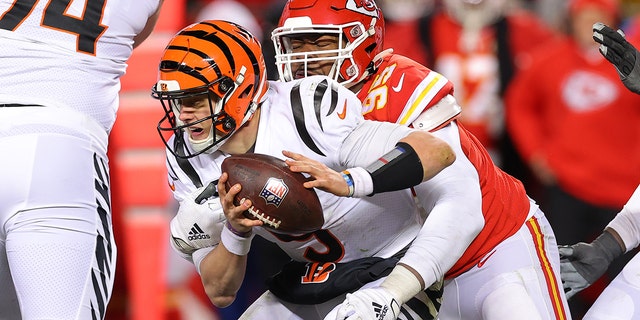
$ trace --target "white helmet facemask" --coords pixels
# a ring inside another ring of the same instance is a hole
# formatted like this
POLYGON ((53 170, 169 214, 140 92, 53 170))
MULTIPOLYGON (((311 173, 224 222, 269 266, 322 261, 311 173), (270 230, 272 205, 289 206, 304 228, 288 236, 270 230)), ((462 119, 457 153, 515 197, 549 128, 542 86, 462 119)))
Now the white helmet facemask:
POLYGON ((332 66, 328 76, 346 86, 360 81, 363 70, 359 70, 353 58, 353 51, 372 34, 359 21, 341 25, 313 25, 309 17, 288 18, 283 27, 276 28, 272 33, 272 38, 276 51, 275 60, 281 81, 290 81, 294 79, 309 76, 309 63, 325 61, 332 61, 332 66), (335 35, 338 41, 338 48, 334 50, 323 50, 294 53, 291 43, 292 38, 308 37, 311 35, 335 35), (341 75, 341 67, 345 61, 349 61, 351 66, 345 71, 347 75, 341 75), (346 30, 350 30, 351 35, 355 40, 350 42, 344 37, 346 30), (298 69, 294 70, 294 63, 298 69))

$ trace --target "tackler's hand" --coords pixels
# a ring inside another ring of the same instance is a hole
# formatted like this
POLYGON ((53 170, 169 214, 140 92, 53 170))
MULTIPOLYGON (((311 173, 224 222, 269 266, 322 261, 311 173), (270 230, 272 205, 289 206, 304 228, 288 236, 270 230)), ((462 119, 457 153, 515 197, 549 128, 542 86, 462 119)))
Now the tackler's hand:
POLYGON ((283 150, 283 155, 287 157, 285 161, 289 167, 291 171, 303 173, 311 177, 308 181, 303 184, 307 188, 316 188, 326 192, 328 192, 338 196, 351 196, 352 194, 346 180, 344 179, 343 174, 328 167, 324 164, 294 152, 283 150))

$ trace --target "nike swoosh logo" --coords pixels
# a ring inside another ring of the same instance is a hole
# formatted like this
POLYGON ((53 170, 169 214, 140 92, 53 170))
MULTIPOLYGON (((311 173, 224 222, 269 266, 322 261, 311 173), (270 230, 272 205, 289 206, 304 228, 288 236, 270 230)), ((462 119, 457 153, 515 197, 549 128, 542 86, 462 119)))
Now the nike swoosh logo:
POLYGON ((345 119, 346 115, 347 102, 345 100, 342 112, 338 113, 338 117, 342 120, 345 119))
POLYGON ((478 262, 477 267, 480 268, 484 265, 489 258, 497 251, 495 250, 489 254, 484 257, 478 262))
POLYGON ((400 91, 402 88, 405 75, 404 73, 403 73, 397 85, 391 88, 396 92, 400 92, 400 91))

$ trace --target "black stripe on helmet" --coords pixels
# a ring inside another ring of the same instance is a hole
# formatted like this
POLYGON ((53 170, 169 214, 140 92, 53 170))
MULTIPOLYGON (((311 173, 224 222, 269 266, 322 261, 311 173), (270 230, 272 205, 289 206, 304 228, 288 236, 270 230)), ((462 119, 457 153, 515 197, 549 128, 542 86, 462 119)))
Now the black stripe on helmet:
MULTIPOLYGON (((194 37, 208 42, 219 48, 224 55, 226 59, 229 63, 233 74, 235 71, 235 61, 233 55, 226 42, 218 36, 215 32, 211 32, 202 30, 194 30, 190 31, 185 31, 180 34, 194 37)), ((205 23, 201 23, 204 24, 209 25, 211 24, 205 23)))
MULTIPOLYGON (((259 81, 261 74, 261 72, 258 58, 246 44, 245 42, 240 39, 235 35, 224 30, 217 25, 213 24, 208 24, 217 30, 225 34, 234 40, 240 46, 244 49, 245 53, 251 62, 253 68, 253 72, 255 76, 254 83, 254 88, 258 89, 259 85, 259 81)), ((246 38, 254 39, 253 35, 243 27, 239 25, 231 23, 237 27, 242 33, 246 38)))

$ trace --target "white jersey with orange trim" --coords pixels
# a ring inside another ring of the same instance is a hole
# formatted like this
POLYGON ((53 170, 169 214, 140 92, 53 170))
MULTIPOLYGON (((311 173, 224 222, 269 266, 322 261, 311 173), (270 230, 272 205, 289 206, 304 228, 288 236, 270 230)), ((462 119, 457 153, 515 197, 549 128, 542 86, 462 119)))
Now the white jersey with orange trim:
POLYGON ((132 53, 135 36, 143 30, 147 20, 158 10, 159 0, 124 0, 48 1, 24 1, 0 0, 0 43, 0 58, 3 62, 0 71, 0 78, 12 80, 5 81, 0 89, 0 103, 27 104, 72 108, 91 117, 110 132, 118 106, 119 79, 125 72, 127 60, 132 53), (23 72, 26 66, 31 72, 23 72))
MULTIPOLYGON (((254 152, 267 154, 283 159, 282 150, 293 151, 319 161, 336 170, 368 165, 393 148, 399 139, 405 136, 412 129, 389 123, 366 121, 362 118, 360 101, 343 87, 326 77, 315 76, 287 83, 271 82, 266 101, 261 105, 260 122, 254 152)), ((347 262, 360 258, 374 256, 386 258, 391 257, 407 246, 414 238, 421 226, 420 213, 409 190, 377 194, 371 197, 359 198, 337 197, 316 189, 324 210, 325 222, 321 230, 301 236, 279 235, 260 227, 254 228, 256 233, 280 246, 294 261, 347 262)), ((200 186, 220 178, 220 166, 224 156, 220 151, 179 162, 168 152, 168 172, 176 199, 181 200, 200 186)))

